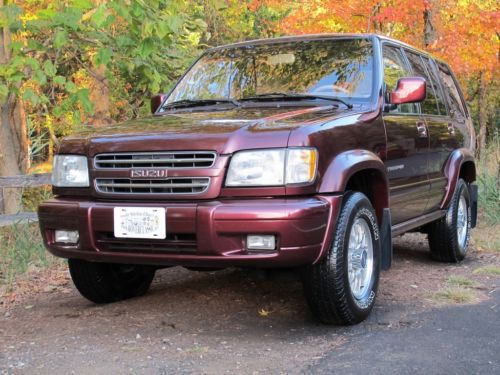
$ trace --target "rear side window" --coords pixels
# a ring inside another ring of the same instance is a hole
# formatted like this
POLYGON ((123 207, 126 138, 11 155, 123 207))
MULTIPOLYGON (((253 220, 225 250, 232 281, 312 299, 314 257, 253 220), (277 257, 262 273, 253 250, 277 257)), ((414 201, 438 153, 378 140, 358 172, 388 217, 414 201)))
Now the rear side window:
POLYGON ((407 56, 413 71, 413 75, 417 76, 422 77, 426 80, 426 87, 427 95, 425 100, 421 104, 421 109, 424 114, 436 115, 440 114, 438 106, 438 102, 436 92, 432 83, 432 80, 424 65, 424 63, 420 56, 414 53, 406 51, 407 56))
MULTIPOLYGON (((387 93, 392 92, 396 87, 397 81, 401 78, 411 76, 405 63, 404 57, 400 49, 389 45, 384 45, 383 48, 384 78, 387 93)), ((392 113, 418 113, 418 109, 415 103, 409 103, 405 104, 399 105, 389 111, 392 113)))
POLYGON ((422 60, 423 60, 428 73, 431 79, 435 92, 436 96, 436 100, 440 114, 442 115, 446 115, 446 107, 445 107, 443 95, 441 87, 439 84, 439 79, 433 62, 429 58, 421 56, 422 60))
POLYGON ((438 72, 442 82, 445 93, 450 109, 450 114, 453 116, 460 115, 465 117, 466 115, 462 100, 455 81, 453 77, 449 68, 444 64, 438 62, 438 72))

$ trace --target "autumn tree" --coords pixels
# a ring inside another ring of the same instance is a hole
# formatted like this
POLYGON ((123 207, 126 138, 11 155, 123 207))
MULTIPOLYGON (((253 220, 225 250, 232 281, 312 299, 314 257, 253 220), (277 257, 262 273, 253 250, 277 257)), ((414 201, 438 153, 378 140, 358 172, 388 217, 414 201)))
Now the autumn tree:
POLYGON ((498 2, 491 0, 342 0, 335 1, 309 0, 299 1, 255 0, 252 7, 258 8, 264 6, 287 12, 287 16, 277 22, 275 27, 282 34, 295 34, 337 32, 375 32, 399 39, 417 47, 425 49, 448 62, 458 76, 464 87, 474 87, 474 90, 467 90, 469 103, 475 110, 474 114, 479 125, 477 150, 484 150, 488 131, 489 115, 493 113, 496 102, 488 98, 497 97, 498 83, 493 79, 498 71, 499 34, 498 27, 498 2))

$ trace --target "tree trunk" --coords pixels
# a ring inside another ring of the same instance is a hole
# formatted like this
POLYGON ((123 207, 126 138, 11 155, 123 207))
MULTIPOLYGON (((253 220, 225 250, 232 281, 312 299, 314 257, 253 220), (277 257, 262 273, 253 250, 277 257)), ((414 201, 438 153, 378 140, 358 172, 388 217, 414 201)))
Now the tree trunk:
POLYGON ((436 9, 436 0, 430 0, 425 10, 423 15, 424 19, 424 38, 423 42, 425 47, 428 48, 435 42, 437 38, 436 31, 434 24, 434 16, 436 9))
MULTIPOLYGON (((24 113, 21 105, 14 94, 11 93, 4 102, 0 103, 0 176, 9 176, 22 174, 27 158, 27 142, 26 138, 24 113)), ((6 188, 0 191, 0 207, 4 213, 15 213, 19 211, 21 207, 21 199, 22 189, 6 188)), ((11 41, 9 27, 0 27, 0 65, 6 65, 10 62, 11 56, 10 43, 11 41)), ((0 7, 4 6, 4 0, 0 0, 0 7)))
POLYGON ((486 87, 486 80, 484 72, 480 72, 479 78, 478 103, 479 127, 479 134, 477 140, 477 145, 478 157, 481 158, 482 154, 485 150, 486 145, 487 129, 487 110, 486 87))
MULTIPOLYGON (((8 100, 0 105, 0 176, 7 176, 20 175, 21 173, 17 160, 17 156, 15 151, 16 135, 12 132, 11 117, 12 108, 8 100)), ((2 192, 2 204, 3 212, 7 214, 19 212, 21 207, 21 200, 22 190, 15 188, 5 188, 2 192)))
POLYGON ((109 87, 106 77, 106 67, 103 65, 93 68, 94 77, 90 86, 90 99, 94 107, 94 114, 89 119, 89 124, 96 126, 99 126, 111 123, 110 112, 109 87))

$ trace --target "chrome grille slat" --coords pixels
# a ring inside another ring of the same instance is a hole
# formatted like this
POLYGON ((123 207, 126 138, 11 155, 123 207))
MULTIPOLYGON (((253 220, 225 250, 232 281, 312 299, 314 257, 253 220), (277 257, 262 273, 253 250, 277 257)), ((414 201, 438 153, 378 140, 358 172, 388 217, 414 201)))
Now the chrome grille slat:
POLYGON ((207 190, 210 184, 210 177, 173 177, 159 180, 152 180, 146 179, 134 180, 123 178, 99 178, 95 179, 95 188, 97 192, 107 194, 169 194, 173 195, 184 194, 202 194, 207 190))
POLYGON ((214 165, 217 153, 209 151, 173 151, 171 152, 148 152, 126 153, 109 153, 96 155, 94 159, 94 165, 95 169, 120 169, 140 167, 143 168, 154 168, 159 167, 172 169, 181 168, 187 169, 200 168, 209 168, 214 165))

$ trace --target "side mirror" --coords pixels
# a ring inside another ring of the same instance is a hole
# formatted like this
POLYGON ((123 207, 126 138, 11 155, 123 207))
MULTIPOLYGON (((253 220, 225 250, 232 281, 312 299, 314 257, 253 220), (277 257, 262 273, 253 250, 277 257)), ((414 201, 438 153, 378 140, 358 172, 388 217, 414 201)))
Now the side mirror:
POLYGON ((406 77, 398 80, 396 85, 396 89, 392 92, 391 92, 389 97, 390 103, 395 105, 399 104, 410 103, 414 103, 423 101, 426 97, 426 82, 424 78, 420 77, 406 77))
POLYGON ((151 107, 151 113, 155 113, 161 105, 165 99, 167 95, 165 94, 156 94, 151 97, 150 105, 151 107))

